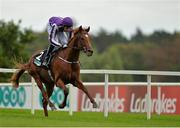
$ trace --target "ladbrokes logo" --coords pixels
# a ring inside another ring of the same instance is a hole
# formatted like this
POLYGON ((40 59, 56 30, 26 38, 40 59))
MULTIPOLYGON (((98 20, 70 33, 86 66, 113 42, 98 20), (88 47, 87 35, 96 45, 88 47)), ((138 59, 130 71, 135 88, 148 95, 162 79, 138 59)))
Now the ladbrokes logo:
MULTIPOLYGON (((147 96, 147 94, 143 94, 129 93, 128 94, 124 92, 123 94, 122 93, 120 98, 119 95, 119 91, 117 87, 115 87, 115 91, 109 91, 108 106, 109 111, 112 112, 126 112, 124 111, 133 112, 146 112, 147 104, 147 100, 146 102, 147 96), (126 94, 126 95, 122 95, 124 94, 126 94)), ((86 111, 103 111, 104 109, 105 100, 103 95, 103 91, 99 91, 98 93, 94 94, 95 96, 94 98, 98 105, 98 108, 93 108, 91 103, 90 101, 84 93, 82 95, 82 100, 80 106, 81 109, 79 110, 86 111)), ((161 94, 161 99, 160 103, 161 107, 161 112, 164 113, 176 113, 177 111, 177 98, 164 93, 161 94)), ((151 112, 158 112, 159 108, 158 98, 152 98, 151 101, 151 112)), ((155 97, 154 95, 151 97, 155 97)))
MULTIPOLYGON (((123 112, 124 110, 124 105, 125 99, 123 98, 119 98, 118 94, 118 90, 117 89, 119 88, 116 88, 115 91, 115 93, 112 93, 110 96, 110 98, 108 98, 108 110, 112 112, 123 112)), ((96 93, 95 98, 96 103, 97 101, 98 107, 98 108, 93 109, 95 108, 93 108, 91 103, 89 99, 87 98, 85 94, 83 94, 81 108, 82 111, 103 111, 104 107, 105 99, 101 97, 101 94, 100 93, 96 93)))
MULTIPOLYGON (((132 92, 131 98, 130 111, 133 112, 146 112, 147 105, 146 98, 147 100, 147 95, 146 93, 145 98, 135 98, 135 94, 133 93, 132 92)), ((176 105, 177 99, 175 98, 166 98, 164 93, 163 95, 162 93, 161 102, 160 100, 161 108, 161 112, 166 113, 175 113, 176 111, 176 105)), ((151 102, 151 111, 154 112, 158 112, 158 100, 156 99, 152 99, 151 102)))
POLYGON ((25 103, 26 99, 26 95, 24 87, 21 87, 17 89, 13 89, 12 87, 1 87, 0 90, 0 106, 6 107, 9 106, 13 106, 11 107, 18 106, 23 107, 25 103))

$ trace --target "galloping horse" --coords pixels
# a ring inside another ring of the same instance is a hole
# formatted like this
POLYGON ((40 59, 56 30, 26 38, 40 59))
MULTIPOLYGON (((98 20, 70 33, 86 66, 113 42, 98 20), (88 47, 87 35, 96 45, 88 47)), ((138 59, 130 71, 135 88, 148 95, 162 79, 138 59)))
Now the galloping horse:
POLYGON ((88 56, 92 56, 93 52, 91 44, 88 33, 90 29, 90 27, 89 27, 85 29, 80 26, 80 27, 73 30, 73 32, 74 36, 69 40, 68 47, 65 49, 58 49, 50 62, 49 71, 44 69, 44 68, 38 66, 33 63, 35 58, 38 54, 33 55, 30 59, 28 63, 24 64, 21 64, 20 69, 15 72, 12 77, 11 80, 13 87, 17 88, 19 85, 19 79, 22 74, 27 70, 29 74, 33 77, 39 88, 42 93, 43 98, 42 102, 45 116, 48 116, 47 105, 48 105, 48 103, 52 110, 56 109, 53 103, 49 99, 52 94, 55 85, 63 90, 65 97, 63 103, 59 105, 59 108, 63 108, 65 107, 68 94, 68 90, 66 86, 65 85, 70 83, 71 84, 76 87, 82 90, 89 98, 94 108, 97 108, 97 104, 93 98, 91 96, 88 91, 85 87, 80 79, 80 66, 79 59, 80 51, 83 51, 88 56), (45 86, 47 91, 45 91, 43 87, 43 82, 45 86))

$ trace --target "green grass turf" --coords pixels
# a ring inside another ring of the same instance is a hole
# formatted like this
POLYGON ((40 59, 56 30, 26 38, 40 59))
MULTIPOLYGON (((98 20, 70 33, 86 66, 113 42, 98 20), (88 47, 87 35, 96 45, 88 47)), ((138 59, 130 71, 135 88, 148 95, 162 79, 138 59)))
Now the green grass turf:
POLYGON ((104 117, 102 112, 75 112, 74 111, 73 116, 69 116, 68 112, 56 111, 49 111, 49 117, 44 117, 43 111, 41 110, 37 110, 35 111, 35 115, 31 115, 30 110, 14 109, 4 109, 0 108, 0 127, 7 126, 15 126, 17 127, 24 126, 28 127, 37 126, 41 127, 48 126, 52 127, 59 126, 67 127, 66 126, 72 127, 76 126, 81 127, 91 127, 95 126, 100 127, 107 127, 120 126, 124 127, 129 126, 129 127, 134 126, 142 127, 140 126, 146 127, 150 126, 154 127, 156 126, 160 127, 167 126, 165 127, 179 126, 180 128, 180 115, 160 115, 160 116, 153 114, 151 120, 147 120, 146 115, 146 113, 141 114, 139 113, 109 113, 108 119, 104 117))

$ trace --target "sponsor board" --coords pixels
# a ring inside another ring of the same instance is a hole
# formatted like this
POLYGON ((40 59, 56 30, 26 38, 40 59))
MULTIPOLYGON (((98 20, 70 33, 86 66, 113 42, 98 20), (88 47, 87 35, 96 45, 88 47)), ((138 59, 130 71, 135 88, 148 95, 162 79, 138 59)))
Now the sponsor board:
MULTIPOLYGON (((109 112, 146 112, 147 104, 146 100, 147 98, 147 93, 146 95, 147 90, 145 86, 117 86, 109 86, 108 103, 108 108, 109 112)), ((161 87, 161 98, 160 103, 161 109, 161 113, 168 114, 180 114, 180 104, 179 102, 180 98, 179 91, 180 93, 180 88, 178 87, 169 87, 165 86, 167 87, 161 87)), ((90 86, 88 87, 87 87, 90 93, 96 101, 99 107, 94 109, 90 101, 86 95, 80 91, 78 93, 78 110, 81 111, 103 111, 104 109, 104 101, 105 103, 104 94, 104 87, 102 86, 90 86)), ((156 113, 158 113, 159 108, 159 104, 157 96, 157 87, 152 87, 151 104, 151 112, 156 113)))
MULTIPOLYGON (((32 102, 31 104, 32 98, 32 87, 30 86, 26 86, 20 85, 20 87, 16 89, 15 89, 10 86, 1 86, 0 89, 0 108, 17 108, 30 109, 32 106, 32 102)), ((58 108, 59 104, 61 104, 62 103, 64 99, 64 95, 63 91, 56 87, 55 87, 52 95, 50 99, 55 105, 58 108)), ((42 95, 38 87, 37 86, 35 87, 34 98, 35 102, 34 100, 35 105, 34 108, 37 109, 43 109, 42 104, 42 95)), ((77 89, 73 89, 73 100, 76 101, 77 101, 77 89)), ((67 101, 66 106, 64 109, 58 109, 59 110, 68 110, 69 108, 69 97, 67 97, 67 101)), ((77 102, 75 102, 72 107, 72 108, 74 111, 77 110, 77 102)), ((50 107, 47 108, 50 109, 50 107)))
MULTIPOLYGON (((146 100, 147 98, 147 93, 146 95, 147 90, 145 86, 113 86, 109 85, 108 104, 108 108, 109 112, 146 112, 147 104, 146 100)), ((26 86, 20 85, 19 89, 14 89, 10 86, 1 86, 0 89, 0 108, 22 108, 29 109, 31 108, 32 88, 31 86, 26 86)), ((77 89, 78 88, 73 87, 73 91, 72 95, 73 99, 73 106, 72 110, 75 111, 95 111, 100 112, 104 111, 104 105, 105 101, 104 96, 104 86, 87 86, 87 88, 89 92, 93 97, 96 101, 99 107, 95 109, 93 108, 91 103, 87 96, 82 91, 77 89)), ((161 87, 161 98, 160 103, 161 109, 161 113, 168 114, 180 114, 180 87, 174 86, 163 86, 165 87, 161 87)), ((64 94, 63 91, 56 87, 55 87, 52 95, 50 99, 55 105, 58 109, 58 105, 61 104, 64 98, 64 94)), ((153 86, 151 92, 152 92, 151 99, 151 112, 156 113, 158 112, 159 108, 159 104, 157 96, 157 87, 153 86)), ((35 100, 35 104, 34 108, 37 109, 42 109, 42 97, 40 92, 37 86, 36 85, 34 94, 35 100)), ((61 110, 68 110, 69 108, 69 98, 68 96, 66 108, 61 110)), ((49 106, 48 109, 50 109, 49 106)))
POLYGON ((17 89, 12 89, 14 88, 7 86, 3 86, 5 87, 0 87, 0 107, 4 107, 9 108, 13 107, 14 108, 28 108, 29 104, 30 105, 27 100, 27 97, 31 96, 27 93, 28 88, 20 87, 17 89))

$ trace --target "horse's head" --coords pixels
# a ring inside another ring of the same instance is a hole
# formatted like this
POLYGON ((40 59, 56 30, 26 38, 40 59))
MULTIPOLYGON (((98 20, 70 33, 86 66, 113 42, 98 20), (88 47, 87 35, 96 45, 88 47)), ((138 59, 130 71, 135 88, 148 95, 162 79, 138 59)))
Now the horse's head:
POLYGON ((90 27, 86 28, 87 29, 83 28, 82 27, 81 25, 80 27, 76 29, 73 31, 74 35, 74 40, 76 40, 75 47, 77 47, 77 49, 81 50, 85 53, 86 53, 87 56, 92 56, 93 52, 93 51, 89 37, 89 34, 88 33, 90 29, 90 27))

